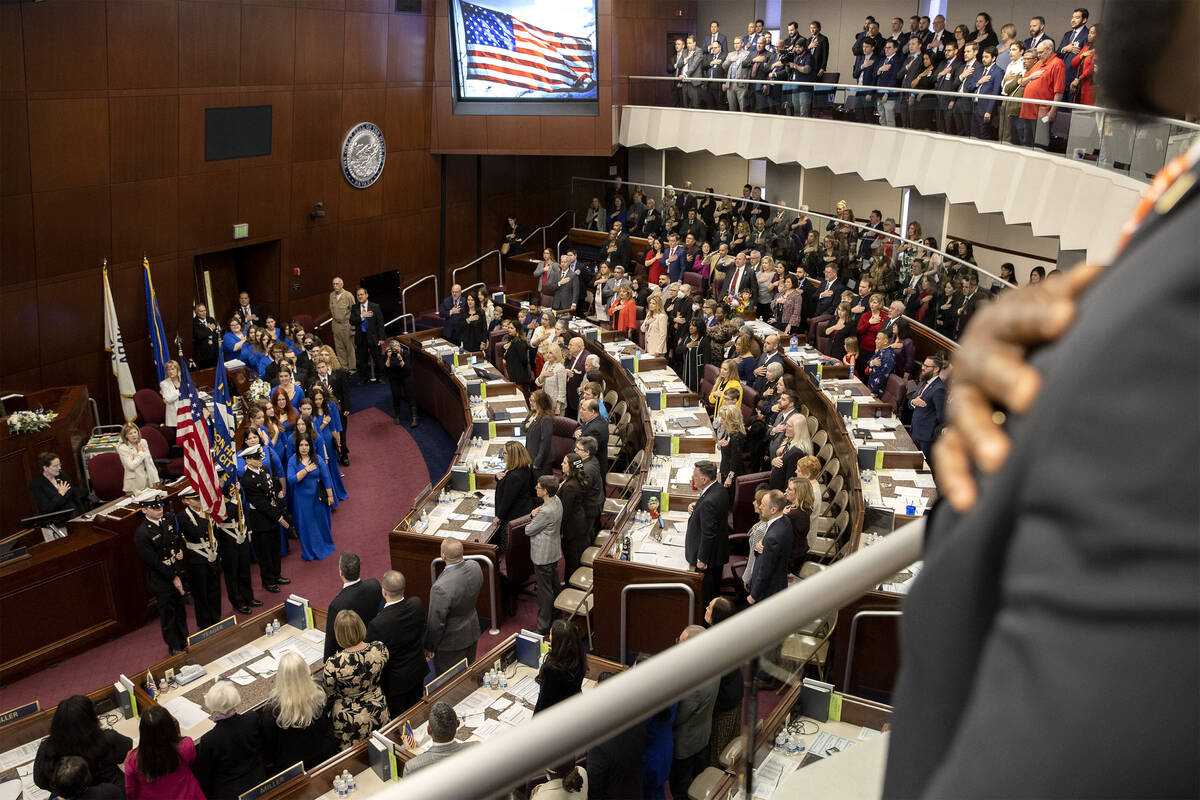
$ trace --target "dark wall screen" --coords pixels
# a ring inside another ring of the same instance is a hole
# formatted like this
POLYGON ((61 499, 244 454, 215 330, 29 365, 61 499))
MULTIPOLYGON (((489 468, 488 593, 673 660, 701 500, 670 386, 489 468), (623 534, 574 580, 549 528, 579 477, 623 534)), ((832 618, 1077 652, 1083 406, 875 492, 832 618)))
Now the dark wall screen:
POLYGON ((271 155, 272 105, 252 106, 209 108, 205 109, 205 161, 214 161, 271 155))

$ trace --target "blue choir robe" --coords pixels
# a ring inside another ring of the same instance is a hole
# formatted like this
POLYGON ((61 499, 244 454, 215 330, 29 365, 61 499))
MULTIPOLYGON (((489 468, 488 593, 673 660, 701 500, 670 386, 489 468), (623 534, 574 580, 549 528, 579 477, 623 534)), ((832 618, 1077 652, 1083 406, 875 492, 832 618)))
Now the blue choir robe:
POLYGON ((301 468, 298 456, 293 456, 288 463, 288 485, 294 498, 295 509, 292 517, 301 543, 302 559, 309 561, 322 559, 334 553, 335 549, 331 533, 332 517, 330 508, 318 494, 318 482, 327 487, 331 486, 329 470, 323 458, 318 454, 315 459, 318 468, 316 472, 309 473, 302 479, 297 479, 301 468))

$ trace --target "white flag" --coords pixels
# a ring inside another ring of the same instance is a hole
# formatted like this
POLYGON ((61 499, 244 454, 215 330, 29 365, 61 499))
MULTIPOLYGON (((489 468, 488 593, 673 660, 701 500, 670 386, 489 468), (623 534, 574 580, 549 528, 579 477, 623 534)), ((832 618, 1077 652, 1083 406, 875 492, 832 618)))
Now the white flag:
POLYGON ((103 270, 104 293, 105 349, 111 354, 111 366, 113 374, 116 377, 123 411, 126 422, 136 421, 137 413, 133 398, 135 390, 134 383, 131 375, 111 293, 106 266, 103 270))

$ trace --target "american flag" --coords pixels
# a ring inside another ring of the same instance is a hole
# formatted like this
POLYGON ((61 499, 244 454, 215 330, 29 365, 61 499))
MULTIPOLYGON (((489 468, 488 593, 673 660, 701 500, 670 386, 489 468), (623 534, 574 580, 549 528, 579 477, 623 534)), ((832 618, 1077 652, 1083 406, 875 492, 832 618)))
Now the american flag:
POLYGON ((416 740, 413 728, 408 720, 406 720, 402 730, 402 738, 406 748, 412 752, 416 752, 416 740))
POLYGON ((197 392, 185 363, 180 359, 181 375, 179 391, 177 426, 177 440, 184 452, 186 477, 201 499, 202 509, 211 515, 215 522, 224 522, 226 515, 224 500, 217 477, 208 429, 204 414, 204 405, 197 392))
POLYGON ((542 91, 583 91, 595 82, 595 55, 591 41, 585 38, 544 30, 505 13, 464 2, 461 5, 467 51, 467 78, 542 91))

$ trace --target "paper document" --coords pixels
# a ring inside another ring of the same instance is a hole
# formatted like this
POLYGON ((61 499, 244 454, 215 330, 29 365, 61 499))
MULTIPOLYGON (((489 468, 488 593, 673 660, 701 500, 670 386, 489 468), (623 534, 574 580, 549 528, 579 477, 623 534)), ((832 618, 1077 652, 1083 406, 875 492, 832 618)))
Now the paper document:
POLYGON ((478 689, 454 706, 455 711, 461 716, 484 712, 493 699, 487 690, 478 689))
POLYGON ((255 682, 256 677, 247 672, 244 668, 239 670, 224 677, 242 686, 245 686, 255 682))
POLYGON ((263 655, 263 651, 255 645, 246 645, 238 649, 215 661, 214 664, 216 673, 222 673, 237 667, 250 660, 263 655))
POLYGON ((462 523, 462 528, 469 531, 486 531, 490 526, 492 522, 477 519, 473 519, 462 523))
POLYGON ((309 628, 302 632, 301 636, 305 639, 316 644, 323 644, 325 639, 325 633, 319 629, 313 628, 309 628))
POLYGON ((916 487, 921 488, 936 488, 935 481, 932 475, 926 474, 918 474, 912 479, 916 487))
POLYGON ((484 740, 492 736, 507 730, 510 726, 497 720, 488 720, 473 731, 473 735, 484 740))
POLYGON ((47 737, 42 737, 23 745, 0 754, 0 771, 6 771, 21 764, 34 761, 40 742, 47 737))
POLYGON ((519 725, 531 719, 533 715, 533 710, 521 705, 514 704, 511 708, 499 715, 499 719, 504 722, 511 725, 519 725))
POLYGON ((276 659, 270 656, 266 656, 258 661, 248 665, 248 668, 262 677, 267 678, 271 677, 276 673, 278 666, 276 659))
POLYGON ((294 652, 299 654, 304 660, 310 666, 323 659, 323 648, 316 647, 311 642, 299 637, 290 637, 282 642, 270 648, 270 652, 278 661, 285 653, 294 652))
POLYGON ((198 704, 183 696, 178 696, 162 704, 178 722, 181 732, 195 727, 209 718, 209 714, 198 704))
POLYGON ((513 701, 504 697, 500 697, 491 703, 488 708, 498 711, 503 711, 514 703, 513 701))

